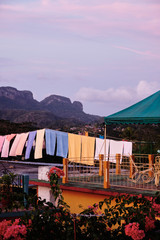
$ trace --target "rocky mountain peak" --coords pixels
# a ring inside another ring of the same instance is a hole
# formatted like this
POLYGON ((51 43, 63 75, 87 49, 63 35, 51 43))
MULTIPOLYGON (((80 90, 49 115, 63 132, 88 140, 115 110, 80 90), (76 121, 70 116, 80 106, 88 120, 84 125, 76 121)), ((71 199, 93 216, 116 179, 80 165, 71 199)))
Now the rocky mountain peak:
POLYGON ((41 101, 41 103, 47 105, 54 104, 58 103, 71 104, 71 102, 69 98, 57 95, 50 95, 50 96, 41 101))
POLYGON ((20 91, 15 88, 11 87, 1 87, 0 90, 0 97, 4 97, 9 99, 14 100, 18 98, 23 98, 31 100, 33 100, 33 96, 32 92, 28 91, 20 91))

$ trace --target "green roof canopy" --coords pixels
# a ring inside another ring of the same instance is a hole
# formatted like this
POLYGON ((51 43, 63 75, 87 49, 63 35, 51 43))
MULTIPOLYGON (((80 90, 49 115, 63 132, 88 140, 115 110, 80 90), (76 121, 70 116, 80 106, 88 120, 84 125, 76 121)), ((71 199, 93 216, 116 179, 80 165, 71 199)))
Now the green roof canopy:
POLYGON ((108 116, 104 118, 105 123, 106 125, 115 124, 155 124, 160 123, 160 90, 152 95, 133 105, 125 109, 114 114, 108 116))

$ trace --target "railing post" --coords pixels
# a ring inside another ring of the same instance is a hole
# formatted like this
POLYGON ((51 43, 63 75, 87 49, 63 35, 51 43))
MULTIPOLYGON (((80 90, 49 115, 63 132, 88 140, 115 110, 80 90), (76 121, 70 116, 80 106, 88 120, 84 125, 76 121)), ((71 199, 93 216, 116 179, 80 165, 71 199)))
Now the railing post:
MULTIPOLYGON (((22 176, 23 190, 24 194, 27 194, 28 195, 29 181, 29 175, 25 174, 23 175, 22 176)), ((24 197, 24 205, 26 208, 27 204, 27 200, 25 196, 24 197)))
POLYGON ((109 177, 109 161, 105 161, 103 162, 104 170, 104 188, 107 189, 105 188, 110 188, 109 177))
POLYGON ((62 179, 62 183, 65 183, 63 184, 68 183, 68 159, 67 158, 63 158, 63 167, 64 175, 62 179))
POLYGON ((149 164, 149 170, 150 168, 149 172, 149 176, 152 177, 153 175, 153 171, 151 170, 153 167, 154 155, 153 154, 149 154, 148 156, 149 164))
POLYGON ((103 176, 103 165, 104 155, 103 154, 99 154, 99 176, 103 176))
POLYGON ((120 175, 121 173, 120 162, 121 154, 116 154, 116 175, 120 175))
MULTIPOLYGON (((133 179, 131 178, 133 178, 133 173, 134 175, 135 170, 134 166, 131 160, 130 161, 130 173, 129 178, 133 179)), ((132 157, 133 161, 135 159, 134 156, 135 155, 130 156, 131 159, 132 157)))

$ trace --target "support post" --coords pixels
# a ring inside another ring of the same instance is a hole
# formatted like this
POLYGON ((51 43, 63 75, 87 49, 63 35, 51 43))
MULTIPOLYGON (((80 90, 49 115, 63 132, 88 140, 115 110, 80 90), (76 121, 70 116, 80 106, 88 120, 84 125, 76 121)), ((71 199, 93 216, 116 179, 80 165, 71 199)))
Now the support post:
MULTIPOLYGON (((28 174, 24 174, 23 176, 22 174, 22 179, 23 189, 23 193, 27 195, 28 195, 29 181, 29 175, 28 174)), ((24 197, 24 205, 26 208, 27 204, 27 200, 25 196, 24 197)))
POLYGON ((109 177, 109 161, 104 161, 104 165, 103 163, 104 169, 104 188, 107 189, 105 188, 110 188, 109 177))
POLYGON ((153 168, 154 156, 153 154, 149 154, 148 156, 149 164, 149 170, 150 168, 149 172, 149 176, 152 177, 153 175, 153 171, 151 169, 153 168))
POLYGON ((133 173, 134 175, 135 170, 134 166, 131 160, 132 158, 134 161, 134 155, 133 155, 129 158, 131 158, 130 161, 130 173, 129 178, 133 179, 131 178, 133 178, 133 173))
POLYGON ((63 158, 63 167, 64 175, 62 179, 62 183, 65 183, 63 184, 68 183, 68 159, 67 158, 63 158))
POLYGON ((120 163, 121 154, 116 154, 116 175, 120 175, 121 174, 121 170, 120 163))
POLYGON ((104 155, 103 154, 99 154, 99 176, 103 176, 103 165, 104 155))

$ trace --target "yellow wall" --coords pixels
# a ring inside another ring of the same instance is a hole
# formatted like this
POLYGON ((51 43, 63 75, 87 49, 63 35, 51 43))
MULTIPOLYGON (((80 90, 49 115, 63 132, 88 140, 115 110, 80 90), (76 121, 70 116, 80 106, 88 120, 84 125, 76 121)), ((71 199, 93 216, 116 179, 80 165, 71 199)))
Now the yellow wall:
POLYGON ((88 207, 89 205, 93 205, 95 203, 99 203, 99 202, 104 200, 105 198, 109 198, 109 196, 100 195, 93 193, 95 194, 89 193, 87 193, 75 191, 63 190, 63 194, 64 200, 70 207, 71 214, 72 213, 79 213, 83 211, 83 209, 89 208, 88 207), (80 205, 84 208, 80 208, 79 206, 80 205))

